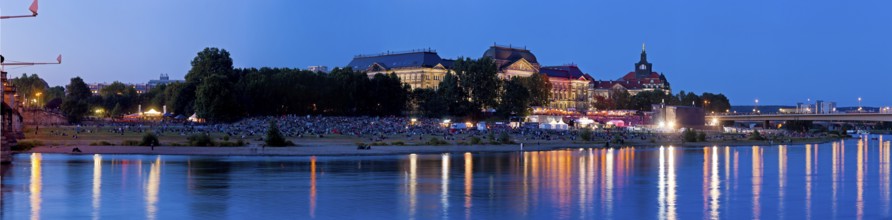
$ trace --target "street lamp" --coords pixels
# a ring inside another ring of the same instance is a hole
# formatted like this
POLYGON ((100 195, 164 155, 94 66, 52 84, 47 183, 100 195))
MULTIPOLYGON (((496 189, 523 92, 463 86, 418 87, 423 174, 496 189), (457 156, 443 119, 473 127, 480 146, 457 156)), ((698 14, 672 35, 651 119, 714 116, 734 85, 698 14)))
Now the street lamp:
POLYGON ((757 113, 758 112, 758 108, 759 100, 757 99, 755 99, 755 105, 753 111, 757 113))
POLYGON ((859 105, 858 111, 861 112, 862 110, 862 106, 861 101, 862 103, 862 98, 860 97, 858 97, 858 101, 859 105))

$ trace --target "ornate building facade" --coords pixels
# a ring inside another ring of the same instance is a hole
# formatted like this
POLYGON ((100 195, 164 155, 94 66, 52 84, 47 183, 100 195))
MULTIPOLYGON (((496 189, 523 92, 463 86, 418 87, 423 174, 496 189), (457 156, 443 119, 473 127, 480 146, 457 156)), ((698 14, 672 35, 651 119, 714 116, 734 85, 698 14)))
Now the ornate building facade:
MULTIPOLYGON (((634 64, 634 70, 615 80, 597 80, 589 74, 584 72, 575 64, 552 66, 541 66, 536 56, 528 49, 508 46, 492 45, 484 52, 483 57, 491 58, 495 63, 499 78, 506 79, 513 77, 528 77, 536 73, 544 74, 552 85, 549 106, 535 106, 545 111, 568 113, 585 113, 594 110, 593 106, 599 95, 608 99, 612 90, 626 90, 632 95, 645 91, 659 91, 667 93, 671 93, 670 85, 664 74, 653 71, 653 64, 647 61, 646 49, 642 46, 640 60, 634 64)), ((445 74, 449 72, 455 60, 443 59, 434 50, 420 50, 405 52, 391 52, 374 55, 359 55, 354 57, 347 67, 364 72, 371 78, 376 74, 384 74, 395 73, 403 83, 409 84, 412 89, 422 88, 437 89, 445 74)))
POLYGON ((370 78, 377 74, 387 74, 394 73, 399 77, 402 82, 408 84, 413 89, 437 89, 444 76, 452 66, 453 60, 443 59, 434 50, 417 50, 419 51, 399 52, 390 52, 373 55, 356 55, 347 66, 359 71, 365 72, 370 78))
POLYGON ((483 57, 487 57, 491 58, 495 61, 498 71, 499 78, 508 79, 515 76, 522 77, 527 77, 540 71, 540 66, 535 55, 529 50, 525 48, 517 48, 509 46, 504 46, 494 45, 484 52, 483 57))
POLYGON ((658 73, 653 71, 653 64, 647 61, 647 53, 643 44, 639 62, 634 64, 635 70, 616 80, 606 81, 593 81, 594 92, 593 96, 598 96, 609 97, 610 91, 617 89, 626 90, 632 95, 645 91, 656 91, 665 92, 667 95, 671 93, 670 85, 664 74, 658 73))
POLYGON ((588 74, 581 71, 578 66, 571 64, 570 65, 554 66, 548 66, 540 68, 540 73, 544 74, 552 85, 550 97, 549 109, 554 109, 572 112, 587 112, 591 107, 591 102, 594 84, 590 83, 595 79, 588 74))

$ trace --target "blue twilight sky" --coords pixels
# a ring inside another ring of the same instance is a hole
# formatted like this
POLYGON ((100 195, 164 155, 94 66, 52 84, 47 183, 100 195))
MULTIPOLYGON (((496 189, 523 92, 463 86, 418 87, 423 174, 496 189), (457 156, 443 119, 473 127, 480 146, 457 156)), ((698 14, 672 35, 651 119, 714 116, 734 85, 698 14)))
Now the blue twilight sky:
MULTIPOLYGON (((64 57, 62 65, 6 69, 14 76, 36 72, 52 85, 64 85, 72 76, 81 76, 88 82, 145 82, 164 73, 180 80, 189 69, 191 60, 203 47, 220 47, 231 51, 236 67, 290 67, 305 68, 310 65, 345 66, 354 55, 432 47, 445 59, 461 56, 479 57, 493 43, 525 46, 533 51, 543 65, 575 63, 598 79, 615 79, 632 70, 644 41, 655 70, 666 74, 675 91, 724 92, 735 105, 750 105, 757 97, 761 104, 793 104, 811 98, 838 102, 840 106, 857 106, 857 97, 864 97, 864 105, 892 105, 890 91, 892 60, 892 1, 682 1, 581 1, 379 0, 316 0, 312 1, 282 0, 247 1, 211 0, 177 1, 173 0, 129 1, 111 0, 61 1, 41 0, 38 18, 7 19, 0 22, 0 49, 9 61, 52 61, 60 52, 64 57)), ((5 15, 26 14, 31 0, 0 0, 0 10, 5 15)))

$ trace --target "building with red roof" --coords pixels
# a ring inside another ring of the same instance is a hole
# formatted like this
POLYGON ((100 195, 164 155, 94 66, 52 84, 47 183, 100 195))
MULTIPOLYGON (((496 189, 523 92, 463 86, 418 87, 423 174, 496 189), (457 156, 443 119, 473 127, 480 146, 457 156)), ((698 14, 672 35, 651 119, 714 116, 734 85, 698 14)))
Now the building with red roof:
POLYGON ((548 77, 549 81, 552 85, 550 97, 550 102, 548 108, 557 109, 573 112, 587 112, 591 106, 591 100, 594 84, 590 83, 595 79, 588 74, 583 72, 574 64, 568 64, 559 66, 548 66, 540 68, 540 73, 548 77))
POLYGON ((610 91, 615 90, 626 90, 632 95, 645 91, 660 91, 670 95, 671 91, 670 85, 664 74, 658 73, 652 70, 653 64, 647 61, 647 54, 643 45, 641 55, 639 62, 635 63, 635 70, 626 74, 622 77, 616 80, 606 81, 593 81, 594 96, 598 96, 609 97, 610 91))

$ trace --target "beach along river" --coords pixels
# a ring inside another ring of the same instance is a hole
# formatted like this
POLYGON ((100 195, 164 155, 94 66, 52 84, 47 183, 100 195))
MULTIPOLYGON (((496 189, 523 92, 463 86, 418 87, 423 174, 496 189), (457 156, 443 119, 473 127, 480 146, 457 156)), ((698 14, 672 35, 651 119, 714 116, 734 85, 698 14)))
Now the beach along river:
POLYGON ((872 219, 892 217, 890 186, 890 137, 877 135, 822 144, 686 148, 667 146, 661 147, 585 148, 532 152, 500 152, 395 155, 385 156, 251 157, 198 156, 17 154, 12 164, 2 166, 0 213, 3 219, 310 219, 575 219, 582 217, 624 219, 696 219, 809 218, 872 219))

